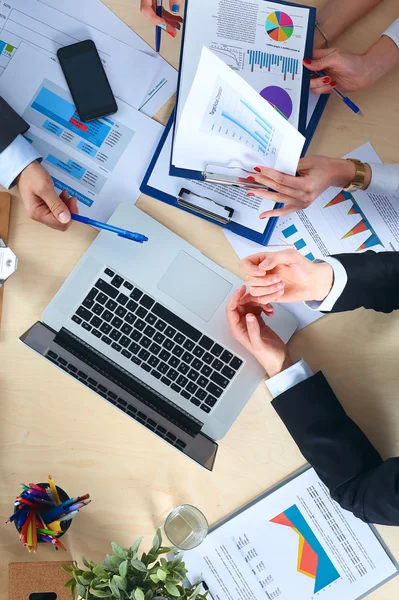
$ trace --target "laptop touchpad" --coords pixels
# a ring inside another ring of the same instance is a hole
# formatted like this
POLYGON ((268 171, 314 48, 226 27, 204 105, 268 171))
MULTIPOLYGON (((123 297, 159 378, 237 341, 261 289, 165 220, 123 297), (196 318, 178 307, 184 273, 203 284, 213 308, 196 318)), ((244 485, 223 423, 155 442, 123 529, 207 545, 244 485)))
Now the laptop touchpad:
POLYGON ((170 266, 158 284, 158 288, 179 303, 204 320, 209 321, 231 290, 232 284, 220 276, 212 270, 185 252, 181 251, 170 266))

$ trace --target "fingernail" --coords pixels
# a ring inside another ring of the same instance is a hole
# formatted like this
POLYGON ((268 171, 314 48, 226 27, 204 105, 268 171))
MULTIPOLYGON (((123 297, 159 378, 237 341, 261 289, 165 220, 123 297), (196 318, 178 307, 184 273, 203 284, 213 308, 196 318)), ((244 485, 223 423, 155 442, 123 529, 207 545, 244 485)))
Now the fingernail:
POLYGON ((260 219, 262 219, 262 220, 267 218, 267 215, 260 215, 260 219))
POLYGON ((61 223, 65 223, 69 222, 70 218, 69 214, 66 212, 61 212, 58 216, 58 218, 61 223))
POLYGON ((274 278, 273 278, 272 282, 275 283, 279 283, 281 281, 279 277, 277 276, 274 278))
POLYGON ((247 194, 245 195, 250 196, 254 196, 256 195, 252 192, 247 192, 247 194))
POLYGON ((247 315, 247 321, 249 322, 253 322, 255 321, 255 317, 252 315, 247 315))
POLYGON ((281 283, 277 286, 278 290, 283 290, 285 286, 284 283, 281 283))
POLYGON ((249 176, 248 178, 247 176, 247 181, 251 181, 254 182, 256 181, 255 177, 251 176, 249 176))
POLYGON ((259 167, 255 167, 254 170, 255 171, 258 173, 261 173, 261 168, 259 167))
POLYGON ((168 33, 171 37, 175 38, 176 36, 176 31, 174 30, 172 31, 168 31, 168 33))
POLYGON ((309 65, 312 64, 312 61, 308 59, 303 59, 303 61, 304 63, 309 65))
POLYGON ((334 87, 338 84, 337 83, 336 81, 331 81, 330 85, 332 86, 330 87, 334 87))
POLYGON ((331 78, 329 77, 325 77, 322 79, 323 83, 329 83, 331 80, 331 78))
POLYGON ((263 260, 261 264, 260 262, 259 268, 261 269, 266 267, 269 266, 270 262, 269 260, 264 260, 264 262, 263 260))
POLYGON ((162 24, 160 24, 159 27, 164 30, 166 30, 166 25, 162 24))
POLYGON ((178 13, 179 11, 179 6, 178 4, 174 4, 173 6, 172 4, 172 12, 174 13, 178 13))

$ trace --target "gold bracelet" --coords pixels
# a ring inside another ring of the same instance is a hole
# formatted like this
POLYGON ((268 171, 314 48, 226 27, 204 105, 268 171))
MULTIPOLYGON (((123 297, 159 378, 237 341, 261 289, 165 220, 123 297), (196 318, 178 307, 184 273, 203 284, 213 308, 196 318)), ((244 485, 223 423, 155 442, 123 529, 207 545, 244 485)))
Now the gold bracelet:
POLYGON ((348 158, 348 160, 354 164, 356 168, 354 177, 350 184, 343 190, 349 192, 355 192, 360 190, 364 187, 366 172, 366 168, 364 163, 357 159, 348 158))

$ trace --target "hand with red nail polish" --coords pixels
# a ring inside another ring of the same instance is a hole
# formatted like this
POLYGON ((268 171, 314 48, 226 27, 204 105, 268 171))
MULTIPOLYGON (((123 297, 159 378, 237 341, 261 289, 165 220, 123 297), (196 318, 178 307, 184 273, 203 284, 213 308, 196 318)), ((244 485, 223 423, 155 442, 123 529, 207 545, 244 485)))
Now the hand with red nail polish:
POLYGON ((310 84, 311 91, 316 94, 328 94, 335 87, 344 93, 357 90, 366 87, 370 84, 369 77, 369 71, 365 55, 358 55, 339 48, 313 50, 313 60, 304 59, 303 62, 305 67, 313 72, 318 71, 325 71, 327 75, 312 78, 310 84))
POLYGON ((162 27, 167 33, 173 37, 176 37, 177 30, 179 30, 183 20, 179 15, 180 9, 182 4, 182 0, 170 0, 169 4, 170 12, 163 8, 162 13, 162 17, 158 17, 156 13, 156 0, 141 0, 141 13, 147 17, 154 25, 162 27))

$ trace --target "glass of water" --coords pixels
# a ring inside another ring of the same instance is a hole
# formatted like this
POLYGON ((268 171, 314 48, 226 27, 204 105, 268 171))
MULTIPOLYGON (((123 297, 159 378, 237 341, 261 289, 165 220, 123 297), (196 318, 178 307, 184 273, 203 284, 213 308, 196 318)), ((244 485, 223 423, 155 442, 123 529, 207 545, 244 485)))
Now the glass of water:
POLYGON ((185 504, 178 507, 171 512, 166 519, 163 525, 163 530, 170 543, 179 550, 187 551, 195 548, 203 542, 209 531, 209 526, 206 518, 201 511, 192 505, 185 504))

